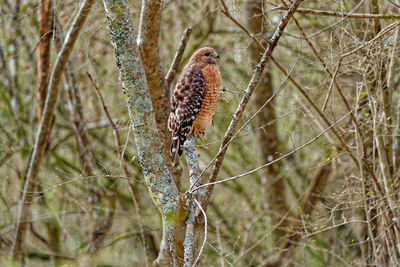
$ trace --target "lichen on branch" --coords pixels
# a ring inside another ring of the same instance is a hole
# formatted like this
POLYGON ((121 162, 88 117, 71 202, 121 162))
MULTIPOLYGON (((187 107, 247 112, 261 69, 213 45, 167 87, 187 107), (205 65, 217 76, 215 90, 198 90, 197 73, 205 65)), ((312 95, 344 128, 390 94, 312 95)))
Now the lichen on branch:
POLYGON ((124 0, 119 0, 115 1, 109 0, 103 0, 111 39, 114 50, 123 90, 127 105, 135 139, 140 162, 143 174, 153 200, 160 212, 167 220, 170 224, 174 224, 181 213, 181 208, 178 199, 178 190, 168 169, 157 130, 153 107, 148 88, 145 72, 142 63, 139 50, 128 9, 124 0))

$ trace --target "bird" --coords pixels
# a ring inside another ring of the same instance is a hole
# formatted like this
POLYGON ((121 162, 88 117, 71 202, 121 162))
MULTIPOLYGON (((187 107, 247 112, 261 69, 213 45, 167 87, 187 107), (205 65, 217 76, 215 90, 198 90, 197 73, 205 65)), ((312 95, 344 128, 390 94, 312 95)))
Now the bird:
POLYGON ((168 129, 172 132, 171 155, 171 162, 173 166, 176 166, 178 159, 182 154, 184 144, 189 136, 194 135, 200 138, 204 135, 205 129, 212 123, 215 110, 220 98, 221 76, 219 69, 216 63, 216 59, 220 57, 212 47, 203 47, 194 52, 183 69, 178 79, 172 96, 171 111, 168 120, 168 129))

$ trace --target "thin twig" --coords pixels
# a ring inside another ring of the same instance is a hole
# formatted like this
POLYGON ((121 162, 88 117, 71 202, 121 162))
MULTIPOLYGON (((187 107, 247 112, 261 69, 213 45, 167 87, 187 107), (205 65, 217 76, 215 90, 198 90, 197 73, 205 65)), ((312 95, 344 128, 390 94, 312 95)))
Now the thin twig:
POLYGON ((23 252, 23 246, 25 239, 27 224, 27 219, 30 215, 30 208, 33 196, 32 194, 27 194, 26 191, 33 191, 36 186, 40 166, 51 130, 51 125, 54 115, 55 104, 56 104, 58 93, 58 87, 64 67, 73 48, 75 42, 81 29, 94 1, 95 0, 85 0, 82 4, 76 16, 66 37, 63 45, 58 55, 50 80, 47 92, 47 96, 42 119, 40 125, 36 138, 33 153, 29 165, 28 173, 26 178, 24 190, 18 209, 15 231, 15 238, 13 246, 13 255, 17 260, 22 261, 24 255, 23 252))
MULTIPOLYGON (((240 137, 239 133, 255 118, 257 114, 258 114, 265 108, 268 103, 270 103, 280 90, 286 85, 288 78, 294 69, 297 63, 297 60, 296 62, 292 67, 290 71, 281 84, 279 88, 274 91, 273 93, 263 104, 241 127, 237 132, 232 135, 232 137, 229 142, 227 142, 223 148, 221 149, 223 149, 229 145, 235 138, 240 137)), ((198 186, 197 182, 199 181, 202 176, 207 170, 211 164, 215 162, 215 161, 219 155, 219 152, 209 163, 203 171, 198 177, 196 181, 190 185, 189 192, 193 189, 195 185, 198 186)))
MULTIPOLYGON (((348 13, 331 11, 319 10, 303 8, 298 8, 297 13, 305 14, 309 14, 321 16, 338 17, 352 18, 363 19, 391 19, 395 20, 400 18, 400 15, 396 14, 370 14, 352 13, 348 13)), ((272 8, 272 11, 279 10, 288 10, 288 7, 282 6, 278 6, 274 8, 272 8)))
MULTIPOLYGON (((311 99, 303 88, 293 78, 279 63, 271 54, 270 59, 274 64, 284 75, 288 77, 288 78, 296 88, 306 99, 317 113, 321 117, 328 127, 332 124, 330 122, 311 99)), ((227 14, 225 13, 230 20, 246 33, 249 37, 253 39, 259 47, 264 49, 264 47, 257 38, 253 38, 254 35, 244 26, 231 16, 226 7, 225 11, 227 14)), ((336 136, 340 143, 349 153, 349 155, 359 168, 359 163, 354 155, 350 151, 350 149, 343 139, 333 127, 330 131, 336 136)), ((223 0, 220 2, 224 4, 223 0)))
POLYGON ((193 267, 194 267, 199 260, 200 257, 203 251, 205 244, 207 240, 207 217, 206 213, 199 202, 194 198, 193 200, 195 201, 198 207, 201 211, 204 217, 204 239, 202 245, 195 261, 193 264, 193 267))
POLYGON ((51 248, 50 242, 44 237, 39 233, 38 233, 34 227, 33 222, 28 223, 30 224, 30 229, 31 233, 43 243, 49 248, 51 248))
POLYGON ((329 70, 329 73, 331 77, 331 82, 329 86, 328 91, 326 96, 322 107, 322 111, 325 111, 326 108, 331 94, 333 87, 334 82, 336 85, 336 77, 339 69, 341 65, 341 61, 339 61, 336 68, 334 74, 333 72, 333 76, 329 70))
POLYGON ((394 22, 383 29, 372 39, 369 41, 346 53, 340 56, 343 59, 355 53, 366 46, 373 43, 374 42, 378 39, 382 37, 387 33, 396 28, 399 26, 400 26, 400 22, 394 22))
POLYGON ((165 78, 166 88, 169 89, 172 81, 174 78, 181 62, 183 55, 192 31, 192 28, 188 27, 184 32, 174 57, 173 61, 165 78))
POLYGON ((211 186, 217 184, 223 183, 228 181, 237 179, 248 175, 258 171, 264 168, 292 155, 305 147, 309 145, 318 139, 328 131, 336 125, 347 117, 354 110, 352 110, 349 112, 337 121, 331 125, 319 134, 305 143, 299 147, 293 150, 274 160, 269 162, 250 171, 231 177, 216 181, 210 182, 194 188, 191 192, 194 192, 202 188, 211 186))
MULTIPOLYGON (((245 108, 253 92, 257 85, 263 71, 268 61, 271 57, 274 50, 277 45, 280 38, 290 19, 293 15, 300 4, 304 0, 296 0, 282 19, 270 41, 259 63, 256 67, 250 82, 239 105, 227 130, 225 134, 224 140, 220 147, 219 154, 217 158, 211 173, 209 183, 213 183, 217 178, 224 157, 228 147, 226 144, 230 141, 237 126, 240 120, 245 108)), ((209 196, 204 199, 203 205, 204 209, 206 209, 211 195, 213 190, 213 184, 211 184, 207 189, 209 196)), ((226 9, 226 6, 223 0, 220 1, 226 9)))
POLYGON ((140 213, 140 207, 135 193, 134 188, 127 169, 121 148, 120 138, 118 129, 113 120, 108 110, 101 92, 95 81, 89 72, 86 72, 90 80, 101 103, 104 112, 113 130, 116 145, 119 158, 120 158, 120 163, 126 177, 128 177, 127 182, 128 180, 129 189, 135 208, 138 219, 141 236, 142 242, 145 252, 146 262, 147 266, 151 266, 150 256, 148 251, 146 238, 144 228, 143 220, 140 213))

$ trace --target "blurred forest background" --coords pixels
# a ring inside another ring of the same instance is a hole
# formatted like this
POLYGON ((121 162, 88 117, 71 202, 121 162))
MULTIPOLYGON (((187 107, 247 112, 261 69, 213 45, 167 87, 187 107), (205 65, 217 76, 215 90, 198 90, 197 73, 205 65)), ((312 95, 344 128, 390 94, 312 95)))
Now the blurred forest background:
MULTIPOLYGON (((400 142, 399 48, 400 0, 310 0, 301 2, 282 34, 239 121, 216 178, 230 180, 216 185, 207 209, 206 229, 202 217, 194 255, 202 251, 197 266, 397 266, 400 258, 399 186, 400 142)), ((0 265, 5 266, 24 262, 28 266, 145 266, 159 258, 155 265, 164 266, 172 264, 162 218, 153 201, 144 178, 132 128, 109 31, 103 2, 90 0, 0 0, 0 265), (54 102, 54 110, 43 113, 46 96, 59 81, 58 90, 49 102, 54 102), (46 118, 41 133, 44 139, 37 139, 42 118, 46 118)), ((218 62, 225 90, 216 111, 213 125, 196 147, 203 183, 207 183, 226 132, 253 76, 259 70, 261 56, 292 3, 288 0, 222 0, 218 1, 126 0, 138 44, 153 104, 160 137, 157 141, 168 151, 170 136, 166 124, 169 108, 169 95, 182 68, 192 53, 200 47, 211 46, 222 56, 218 62), (184 52, 176 75, 168 72, 177 52, 184 52), (183 37, 187 43, 186 49, 178 48, 183 37)), ((183 156, 179 168, 169 168, 181 193, 185 193, 190 187, 188 164, 183 156)), ((185 255, 185 266, 192 266, 194 261, 185 255)))

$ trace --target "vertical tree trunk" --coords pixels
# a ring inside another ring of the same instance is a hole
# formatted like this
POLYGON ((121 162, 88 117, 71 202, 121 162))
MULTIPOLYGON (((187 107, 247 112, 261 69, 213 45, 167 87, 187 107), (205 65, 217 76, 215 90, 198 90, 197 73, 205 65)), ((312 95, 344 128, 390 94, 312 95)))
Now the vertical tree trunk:
POLYGON ((118 67, 130 117, 132 127, 140 162, 149 191, 154 203, 158 209, 162 216, 167 228, 170 251, 175 265, 182 265, 183 255, 183 242, 185 233, 184 228, 187 215, 187 209, 177 187, 174 182, 166 161, 164 155, 162 140, 160 140, 157 129, 154 111, 138 46, 133 29, 129 11, 124 0, 103 0, 112 44, 113 44, 118 67))
MULTIPOLYGON (((269 167, 264 174, 265 176, 265 190, 267 194, 268 202, 268 209, 272 211, 271 220, 272 226, 280 221, 282 216, 286 213, 285 196, 285 183, 280 174, 281 163, 277 162, 269 167)), ((266 164, 276 158, 277 152, 280 152, 277 124, 273 123, 267 127, 259 131, 257 135, 257 141, 261 150, 262 164, 266 164)), ((247 19, 248 29, 254 34, 261 36, 265 35, 265 15, 263 10, 264 4, 264 0, 248 0, 247 5, 247 19)), ((254 107, 257 111, 273 94, 272 74, 268 71, 264 71, 262 78, 255 91, 254 107)), ((257 116, 257 126, 266 124, 276 119, 274 100, 269 104, 265 106, 257 116)), ((261 56, 264 51, 253 41, 250 47, 250 59, 253 67, 257 64, 261 56)), ((277 239, 284 233, 278 228, 275 232, 277 239)))
POLYGON ((168 123, 168 117, 170 110, 170 88, 166 86, 164 71, 161 65, 161 62, 159 50, 159 44, 160 28, 162 15, 163 1, 161 0, 143 0, 142 5, 138 38, 138 43, 140 50, 140 54, 145 72, 148 86, 154 110, 155 117, 160 139, 163 145, 163 149, 166 160, 175 182, 178 188, 180 187, 180 183, 181 169, 178 167, 173 167, 171 163, 170 147, 171 145, 171 134, 167 127, 168 123))
POLYGON ((52 32, 53 19, 52 18, 52 0, 41 0, 40 5, 40 39, 38 47, 38 90, 37 94, 38 106, 38 120, 40 121, 42 117, 45 102, 46 98, 46 92, 48 84, 50 72, 50 61, 51 55, 50 51, 52 32))

